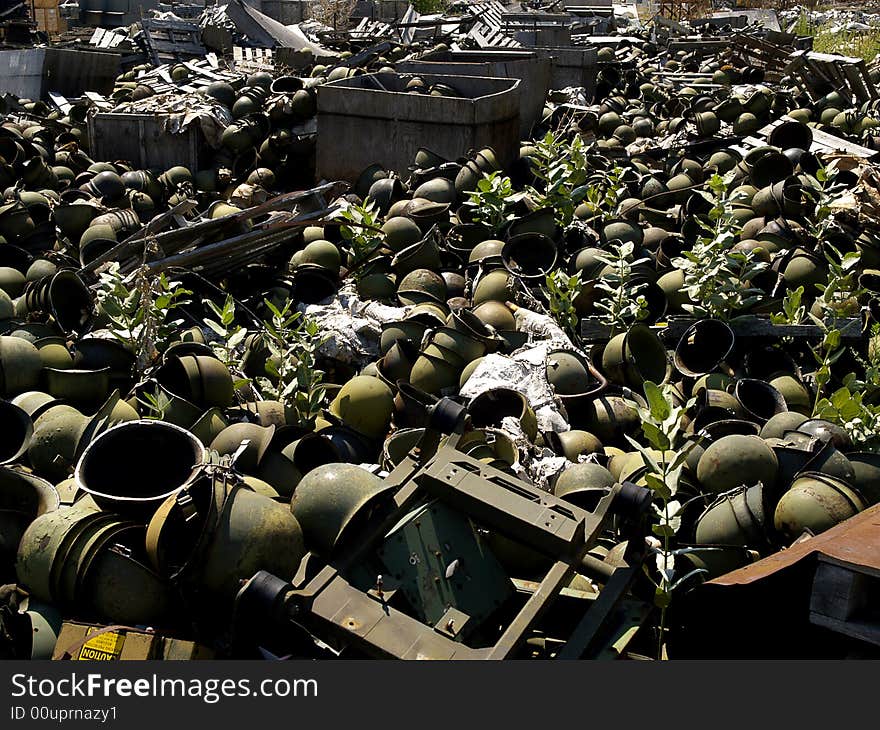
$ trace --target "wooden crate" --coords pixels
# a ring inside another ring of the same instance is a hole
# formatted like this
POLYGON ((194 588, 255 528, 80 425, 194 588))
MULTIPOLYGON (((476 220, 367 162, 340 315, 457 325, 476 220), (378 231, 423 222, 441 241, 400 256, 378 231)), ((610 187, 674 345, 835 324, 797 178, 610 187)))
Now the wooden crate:
POLYGON ((60 17, 60 13, 57 7, 49 8, 34 8, 32 12, 34 20, 39 30, 44 32, 51 36, 55 36, 59 35, 67 30, 66 20, 60 17))

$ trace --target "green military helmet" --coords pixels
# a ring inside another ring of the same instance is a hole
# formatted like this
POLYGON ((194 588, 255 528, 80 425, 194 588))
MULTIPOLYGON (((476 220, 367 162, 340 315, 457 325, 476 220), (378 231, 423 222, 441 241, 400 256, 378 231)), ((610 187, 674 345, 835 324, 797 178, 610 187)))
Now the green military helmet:
POLYGON ((409 381, 411 385, 429 394, 438 395, 455 388, 459 384, 463 369, 461 363, 453 362, 455 354, 436 347, 435 352, 439 351, 445 357, 424 353, 419 356, 414 363, 410 374, 409 381))
POLYGON ((291 101, 291 107, 296 117, 304 121, 315 115, 317 109, 316 98, 313 92, 305 89, 296 91, 291 101))
POLYGON ((183 166, 173 166, 160 176, 160 181, 169 188, 174 188, 181 185, 193 182, 193 177, 191 171, 187 168, 183 166))
POLYGON ((394 216, 388 218, 381 229, 385 236, 385 241, 388 247, 397 254, 406 248, 419 242, 423 237, 421 230, 417 224, 410 218, 402 216, 394 216))
POLYGON ((5 266, 0 268, 0 290, 6 293, 11 299, 21 295, 27 282, 26 277, 22 272, 14 268, 5 266))
POLYGON ((351 429, 371 438, 378 439, 386 436, 394 408, 394 397, 390 388, 377 377, 365 376, 355 376, 344 385, 329 406, 329 411, 351 429))
POLYGON ((306 547, 324 556, 330 556, 362 522, 382 498, 390 495, 394 487, 362 467, 345 463, 331 463, 316 467, 303 477, 293 494, 290 509, 302 528, 306 547))
POLYGON ((816 472, 803 472, 795 479, 788 491, 784 493, 777 504, 774 516, 774 525, 777 530, 791 540, 795 540, 807 530, 816 535, 853 516, 865 508, 864 500, 847 481, 816 472))
POLYGON ((617 112, 610 111, 603 114, 598 121, 598 129, 600 133, 606 137, 611 136, 616 128, 620 126, 623 120, 617 112))
POLYGON ((15 306, 13 301, 6 292, 0 289, 0 321, 14 318, 15 313, 15 306))
POLYGON ((765 547, 767 540, 766 530, 768 517, 764 497, 764 487, 761 483, 751 486, 741 487, 719 496, 697 519, 695 533, 695 542, 704 545, 736 545, 746 547, 765 547))
POLYGON ((405 275, 398 285, 397 292, 398 297, 403 304, 417 304, 424 301, 433 301, 443 303, 447 300, 447 289, 446 282, 440 274, 428 269, 416 269, 405 275))
POLYGON ((597 54, 597 59, 602 62, 611 62, 615 60, 615 56, 614 49, 609 46, 603 46, 598 49, 597 54))
POLYGON ((391 299, 396 293, 397 287, 395 278, 393 274, 371 273, 360 277, 357 282, 357 291, 359 296, 363 299, 371 299, 384 300, 391 299))
POLYGON ((273 80, 272 75, 265 71, 259 71, 247 76, 246 85, 250 87, 260 87, 269 90, 271 87, 273 80))
POLYGON ((633 127, 627 124, 621 124, 613 131, 613 137, 620 141, 622 145, 630 144, 636 140, 636 133, 633 127))
POLYGON ((43 365, 39 351, 33 344, 19 337, 7 336, 0 336, 0 394, 4 397, 10 397, 26 391, 34 390, 38 387, 40 375, 43 365))
POLYGON ((325 234, 323 226, 307 226, 303 231, 303 240, 305 244, 320 240, 325 240, 325 234))
POLYGON ((806 415, 810 414, 812 410, 812 403, 809 391, 805 385, 791 375, 786 374, 773 378, 769 384, 781 393, 789 410, 806 415))
POLYGON ((548 353, 546 365, 547 378, 558 395, 575 395, 585 393, 595 381, 589 370, 587 362, 583 357, 574 352, 563 350, 555 350, 548 353))
POLYGON ((234 423, 221 431, 210 444, 210 449, 217 452, 222 456, 235 454, 244 442, 248 441, 247 445, 234 464, 242 473, 256 473, 269 447, 275 432, 275 425, 263 426, 252 423, 234 423))
POLYGON ((545 441, 558 453, 565 456, 568 460, 577 463, 579 456, 593 453, 600 454, 604 452, 602 442, 593 434, 587 431, 578 429, 572 429, 567 431, 549 434, 545 435, 545 441))
POLYGON ((174 82, 177 82, 185 80, 189 77, 189 69, 185 66, 181 64, 177 64, 172 67, 171 72, 171 77, 174 82))
POLYGON ((456 191, 454 183, 446 178, 440 177, 436 177, 421 184, 413 193, 413 198, 422 198, 440 203, 452 203, 456 198, 456 191))
POLYGON ((276 179, 275 173, 271 170, 263 166, 252 171, 247 178, 247 183, 251 185, 258 185, 267 190, 273 189, 276 179))
POLYGON ((231 109, 233 118, 239 120, 250 115, 255 114, 260 111, 261 105, 258 99, 250 95, 241 95, 235 101, 231 109))
POLYGON ((821 112, 820 119, 821 124, 826 125, 831 125, 834 121, 837 116, 841 113, 840 109, 833 107, 827 107, 821 112))
POLYGON ((787 431, 795 430, 802 424, 808 420, 807 415, 793 411, 784 411, 774 415, 764 424, 760 433, 761 438, 782 438, 787 431))
POLYGON ((233 88, 229 83, 221 81, 214 81, 206 87, 205 94, 210 97, 216 100, 228 108, 231 109, 235 102, 235 92, 233 88))
POLYGON ((326 240, 316 240, 306 245, 302 251, 299 261, 302 264, 312 264, 317 265, 334 272, 338 274, 341 264, 341 255, 339 250, 336 245, 326 240))
POLYGON ((125 194, 126 188, 122 178, 116 172, 110 171, 104 171, 97 174, 91 181, 91 185, 101 196, 107 200, 114 201, 119 200, 125 194))
POLYGON ((495 300, 489 300, 473 308, 473 314, 482 322, 500 332, 509 331, 514 331, 516 328, 516 318, 512 311, 503 302, 495 300))
POLYGON ((644 238, 644 230, 637 224, 629 221, 621 220, 615 220, 606 224, 602 230, 602 235, 606 241, 619 240, 625 243, 630 242, 638 246, 642 245, 644 238))
POLYGON ((117 236, 116 232, 110 225, 104 224, 90 225, 85 231, 80 238, 79 243, 81 249, 91 242, 99 240, 104 241, 117 241, 117 236))
POLYGON ((594 510, 601 499, 608 494, 617 481, 609 470, 597 464, 589 463, 578 463, 569 466, 557 477, 553 489, 554 495, 585 509, 594 510))
POLYGON ((759 482, 767 486, 774 485, 778 469, 778 462, 775 453, 760 437, 747 435, 733 434, 721 438, 709 445, 700 458, 697 468, 697 479, 708 492, 719 493, 728 491, 742 485, 750 486, 759 482))
POLYGON ((482 264, 486 265, 492 263, 502 265, 502 260, 501 253, 504 246, 504 242, 497 239, 488 239, 478 243, 469 253, 468 264, 482 264))
POLYGON ((467 381, 480 365, 484 361, 484 357, 478 357, 467 363, 464 367, 459 378, 459 389, 462 389, 467 381))
POLYGON ((867 506, 880 502, 880 454, 869 452, 851 452, 845 454, 853 469, 853 475, 850 482, 863 498, 867 506))
POLYGON ((473 296, 473 303, 475 306, 487 301, 505 302, 511 298, 513 281, 511 275, 505 270, 494 270, 481 277, 474 289, 473 296))
POLYGON ((750 112, 744 112, 738 116, 733 125, 734 134, 741 136, 750 135, 757 131, 760 126, 760 123, 755 115, 750 112))

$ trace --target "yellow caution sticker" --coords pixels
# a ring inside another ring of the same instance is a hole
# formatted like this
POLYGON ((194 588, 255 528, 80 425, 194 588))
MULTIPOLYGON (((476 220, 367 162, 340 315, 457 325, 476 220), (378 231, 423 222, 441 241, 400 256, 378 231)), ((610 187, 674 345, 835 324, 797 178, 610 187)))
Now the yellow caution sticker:
MULTIPOLYGON (((108 661, 118 660, 121 654, 125 638, 124 634, 117 632, 106 632, 87 640, 82 647, 76 660, 108 661)), ((100 630, 95 628, 88 628, 87 636, 100 630)))

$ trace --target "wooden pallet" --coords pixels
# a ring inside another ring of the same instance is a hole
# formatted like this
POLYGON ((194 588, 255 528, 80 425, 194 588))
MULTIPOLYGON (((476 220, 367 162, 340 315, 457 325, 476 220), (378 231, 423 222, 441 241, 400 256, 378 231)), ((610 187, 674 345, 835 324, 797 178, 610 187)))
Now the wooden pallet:
POLYGON ((199 27, 192 23, 171 20, 145 19, 140 22, 141 34, 140 38, 155 65, 180 61, 186 59, 204 57, 206 50, 201 41, 199 27))
POLYGON ((874 84, 871 80, 864 60, 860 58, 818 53, 810 51, 795 51, 791 56, 784 73, 792 76, 797 86, 815 101, 827 93, 825 86, 829 86, 839 92, 850 101, 863 103, 880 97, 874 84))

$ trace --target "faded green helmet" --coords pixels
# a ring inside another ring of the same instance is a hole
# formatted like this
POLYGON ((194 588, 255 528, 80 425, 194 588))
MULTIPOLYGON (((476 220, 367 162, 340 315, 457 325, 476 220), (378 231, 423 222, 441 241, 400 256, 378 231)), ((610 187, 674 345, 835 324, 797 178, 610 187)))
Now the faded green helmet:
POLYGON ((456 191, 454 183, 446 178, 440 177, 435 177, 419 186, 413 193, 413 198, 422 198, 440 203, 452 203, 456 197, 456 191))
POLYGON ((763 425, 760 435, 763 439, 774 438, 782 438, 786 431, 796 430, 799 426, 808 420, 807 415, 793 411, 785 411, 774 415, 763 425))
POLYGON ((579 455, 595 453, 603 454, 603 444, 595 435, 587 431, 578 429, 573 429, 568 431, 548 435, 545 439, 554 449, 557 453, 561 452, 568 460, 577 463, 579 455))
POLYGON ((331 463, 316 467, 303 477, 293 494, 290 508, 302 528, 307 548, 325 556, 330 555, 381 497, 388 494, 394 488, 372 473, 356 465, 344 463, 331 463))
POLYGON ((338 274, 341 264, 341 255, 339 250, 336 245, 326 240, 316 240, 306 245, 299 260, 303 264, 315 264, 338 274))
POLYGON ((416 304, 423 301, 434 301, 442 303, 447 300, 447 289, 446 282, 440 274, 428 269, 415 269, 407 274, 399 283, 397 292, 399 300, 404 304, 416 304))
POLYGON ((764 500, 764 485, 759 484, 747 487, 742 487, 718 497, 698 518, 695 531, 695 540, 698 544, 709 545, 735 545, 747 547, 762 547, 767 541, 766 535, 767 519, 764 500))
POLYGON ((208 85, 205 91, 206 95, 216 100, 228 108, 231 109, 235 101, 235 92, 233 88, 228 82, 216 81, 208 85))
POLYGON ((805 472, 798 476, 777 504, 774 516, 774 524, 777 530, 793 540, 797 538, 806 530, 816 535, 853 516, 865 508, 864 500, 847 482, 827 475, 813 472, 805 472))
POLYGON ((697 468, 697 478, 706 490, 715 493, 725 492, 742 485, 750 486, 760 482, 765 485, 774 485, 778 469, 777 457, 769 445, 757 436, 733 434, 721 438, 709 445, 700 458, 697 468))
POLYGON ((558 476, 554 485, 554 495, 588 510, 594 510, 599 500, 609 492, 616 482, 615 478, 608 469, 597 464, 584 463, 570 465, 558 476))
POLYGON ((397 253, 414 244, 419 242, 423 237, 421 230, 417 224, 411 219, 403 216, 395 216, 390 218, 382 225, 382 231, 385 235, 385 240, 388 247, 393 251, 397 253))
POLYGON ((512 282, 510 274, 505 270, 493 270, 488 273, 479 280, 474 290, 473 297, 473 303, 475 306, 488 301, 504 302, 510 299, 512 282))
POLYGON ((371 438, 382 438, 386 436, 394 408, 394 397, 390 388, 380 378, 369 376, 355 376, 344 385, 329 406, 329 411, 347 426, 358 432, 371 438))
POLYGON ((574 352, 562 350, 556 350, 549 353, 546 365, 546 374, 549 381, 558 395, 574 395, 581 394, 587 391, 594 379, 589 370, 585 359, 574 352))
POLYGON ((806 415, 810 414, 812 408, 812 404, 809 391, 801 382, 791 375, 782 375, 770 380, 770 385, 780 392, 789 410, 806 415))

